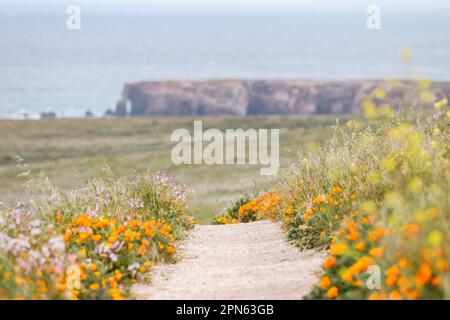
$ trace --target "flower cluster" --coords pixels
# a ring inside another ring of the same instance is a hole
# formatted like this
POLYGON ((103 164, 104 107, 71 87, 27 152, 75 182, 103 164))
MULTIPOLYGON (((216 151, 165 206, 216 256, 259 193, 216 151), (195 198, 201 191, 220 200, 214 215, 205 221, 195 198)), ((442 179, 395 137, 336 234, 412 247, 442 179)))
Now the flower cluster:
MULTIPOLYGON (((438 231, 423 232, 426 226, 412 223, 388 227, 379 226, 381 221, 377 220, 375 215, 362 215, 357 217, 351 216, 343 222, 339 231, 332 239, 329 255, 325 260, 323 265, 324 273, 319 284, 308 297, 313 298, 357 298, 380 299, 435 299, 444 297, 443 279, 448 277, 448 256, 444 253, 447 249, 442 240, 443 234, 438 231), (376 266, 375 272, 380 271, 379 279, 371 278, 372 273, 367 269, 372 266, 376 266), (379 281, 378 285, 372 281, 379 281)), ((437 220, 438 208, 431 208, 427 214, 437 220)))
POLYGON ((278 216, 285 224, 284 229, 288 234, 288 238, 302 249, 317 248, 326 248, 329 244, 332 236, 345 216, 353 213, 350 204, 355 197, 353 194, 349 195, 344 193, 342 188, 338 186, 333 186, 329 192, 324 192, 310 199, 305 200, 298 204, 296 199, 290 199, 291 205, 284 209, 278 212, 278 216))
POLYGON ((66 195, 58 191, 41 197, 41 202, 34 202, 27 205, 22 204, 16 209, 0 213, 0 298, 17 299, 122 299, 130 297, 130 287, 136 280, 145 280, 149 269, 155 263, 175 261, 175 242, 194 222, 186 212, 185 194, 182 189, 174 180, 159 173, 136 177, 132 180, 124 179, 114 179, 108 171, 106 179, 97 179, 66 195))
POLYGON ((237 201, 231 209, 227 209, 222 213, 215 217, 213 223, 216 224, 225 224, 246 223, 269 218, 274 220, 277 216, 277 213, 283 202, 283 198, 279 195, 277 191, 271 191, 255 199, 250 201, 248 197, 242 198, 237 201))
MULTIPOLYGON (((436 104, 438 112, 424 120, 419 119, 413 124, 397 117, 391 121, 379 122, 376 132, 369 129, 352 130, 348 135, 343 134, 341 145, 333 142, 318 153, 299 162, 310 170, 309 174, 318 177, 315 181, 323 186, 334 181, 342 187, 344 202, 337 207, 336 218, 341 220, 336 230, 329 233, 329 254, 323 265, 323 275, 319 283, 310 294, 308 298, 349 299, 437 299, 445 297, 449 291, 448 283, 449 279, 448 266, 450 261, 448 232, 445 227, 449 220, 447 192, 449 177, 448 143, 449 139, 449 114, 445 111, 448 103, 444 99, 436 104), (332 159, 340 159, 339 164, 332 159)), ((290 232, 296 232, 296 241, 302 244, 308 233, 303 231, 297 232, 294 226, 289 226, 290 232)), ((302 183, 304 176, 299 173, 289 185, 302 185, 308 194, 308 186, 302 183)), ((328 232, 325 224, 315 229, 317 233, 328 232)), ((320 219, 329 219, 326 210, 320 219)), ((287 188, 288 195, 295 190, 287 188)), ((320 247, 316 244, 310 247, 320 247)))
MULTIPOLYGON (((364 105, 368 120, 350 121, 344 128, 336 127, 334 138, 318 150, 303 155, 284 172, 285 177, 275 190, 238 208, 236 222, 247 222, 269 217, 281 221, 289 239, 303 249, 313 248, 328 249, 328 255, 323 264, 323 276, 307 298, 325 299, 441 299, 450 295, 450 252, 448 227, 449 219, 448 185, 450 180, 449 138, 450 115, 447 98, 434 103, 435 113, 429 116, 418 114, 414 119, 410 113, 396 113, 380 110, 378 105, 364 105), (372 108, 376 108, 377 115, 384 112, 385 116, 373 116, 372 108)), ((386 95, 384 88, 372 92, 371 99, 380 100, 386 95)), ((427 92, 424 86, 422 97, 427 92)))

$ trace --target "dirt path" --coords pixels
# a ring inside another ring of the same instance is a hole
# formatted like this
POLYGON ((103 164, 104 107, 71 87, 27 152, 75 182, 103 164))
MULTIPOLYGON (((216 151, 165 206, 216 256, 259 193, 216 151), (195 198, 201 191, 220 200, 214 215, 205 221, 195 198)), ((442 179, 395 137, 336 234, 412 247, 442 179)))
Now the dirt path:
POLYGON ((315 251, 308 251, 302 252, 287 243, 284 235, 281 231, 279 224, 268 221, 245 224, 212 226, 208 225, 196 226, 187 239, 180 243, 180 259, 177 263, 158 266, 154 268, 151 285, 136 285, 133 289, 134 294, 141 299, 299 299, 308 292, 317 279, 317 273, 320 268, 323 255, 315 251))

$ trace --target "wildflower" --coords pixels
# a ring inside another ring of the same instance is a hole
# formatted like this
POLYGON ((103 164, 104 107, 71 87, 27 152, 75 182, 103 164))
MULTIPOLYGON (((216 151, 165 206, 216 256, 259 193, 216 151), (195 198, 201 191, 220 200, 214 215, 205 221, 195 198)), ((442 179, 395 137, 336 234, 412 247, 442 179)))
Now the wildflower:
POLYGON ((369 252, 370 255, 376 258, 382 258, 384 255, 384 248, 380 247, 374 247, 376 248, 372 248, 369 252))
POLYGON ((435 95, 431 92, 429 91, 425 91, 421 93, 421 98, 424 103, 429 104, 427 103, 432 103, 435 99, 435 95))
POLYGON ((337 297, 339 293, 339 291, 338 287, 334 286, 328 289, 326 294, 328 298, 333 299, 337 297))
POLYGON ((402 268, 406 268, 407 267, 411 265, 409 264, 411 264, 409 260, 405 258, 400 258, 399 261, 398 265, 402 268))
POLYGON ((351 270, 349 269, 347 270, 341 274, 341 279, 347 282, 351 283, 353 280, 353 274, 351 270))
POLYGON ((416 273, 415 278, 416 285, 420 287, 424 285, 430 281, 432 276, 432 270, 430 266, 428 264, 424 263, 420 265, 419 269, 416 273))
POLYGON ((132 238, 133 236, 133 231, 129 229, 127 229, 124 234, 125 237, 128 238, 132 238))
POLYGON ((173 246, 167 246, 166 248, 166 252, 170 254, 173 253, 174 253, 175 250, 173 246))
POLYGON ((138 255, 142 256, 143 255, 147 252, 147 248, 146 250, 145 246, 141 245, 139 248, 138 253, 138 255))
POLYGON ((419 298, 419 292, 417 290, 413 290, 408 292, 407 293, 408 299, 414 300, 419 298))
POLYGON ((368 300, 382 300, 384 299, 383 296, 378 293, 372 293, 368 298, 368 300))
POLYGON ((397 277, 395 276, 388 276, 385 281, 385 282, 387 285, 392 287, 393 286, 397 283, 397 277))
POLYGON ((108 240, 109 243, 112 244, 116 243, 116 242, 118 239, 117 235, 113 235, 109 237, 108 240))
POLYGON ((359 236, 359 232, 358 232, 354 230, 353 230, 347 235, 347 239, 353 241, 358 240, 359 236))
POLYGON ((343 192, 343 189, 338 186, 336 186, 332 188, 332 193, 335 195, 339 194, 343 192))
POLYGON ((115 280, 118 281, 120 281, 122 278, 123 277, 120 271, 118 270, 117 269, 115 273, 114 277, 115 275, 115 280))
POLYGON ((96 235, 91 235, 91 239, 95 242, 99 242, 102 238, 102 235, 98 234, 96 235))
POLYGON ((95 283, 92 284, 88 287, 92 290, 98 290, 100 288, 99 284, 95 283))
POLYGON ((361 279, 357 279, 359 280, 354 281, 353 285, 359 287, 363 284, 362 280, 361 279))
POLYGON ((331 268, 335 266, 336 262, 336 258, 332 256, 330 256, 326 258, 324 262, 323 267, 329 269, 327 268, 331 268))
POLYGON ((386 91, 383 88, 379 87, 375 89, 374 89, 372 93, 373 96, 377 99, 384 99, 386 95, 386 91))
POLYGON ((402 296, 400 292, 396 290, 395 290, 390 293, 389 298, 391 300, 402 300, 402 296))
POLYGON ((449 268, 448 263, 444 260, 438 260, 436 264, 438 270, 442 272, 447 272, 449 268))
POLYGON ((414 235, 420 232, 421 227, 415 224, 409 224, 405 226, 405 230, 411 235, 414 235))
POLYGON ((437 230, 433 230, 433 231, 429 233, 427 239, 428 239, 428 243, 432 246, 435 247, 441 244, 443 238, 443 234, 441 232, 437 230))
POLYGON ((328 289, 326 288, 330 287, 331 283, 331 279, 327 276, 323 276, 320 281, 320 287, 324 289, 328 289))
POLYGON ((431 283, 432 285, 436 287, 441 285, 442 281, 440 277, 437 276, 437 277, 432 278, 431 283))
POLYGON ((386 271, 386 275, 389 276, 393 276, 397 277, 399 275, 400 271, 399 265, 395 264, 393 265, 386 271))
POLYGON ((373 213, 374 212, 376 208, 375 204, 371 201, 366 201, 361 204, 361 209, 364 213, 369 214, 373 213))
POLYGON ((331 246, 330 251, 331 254, 334 255, 340 255, 344 254, 347 250, 348 246, 344 243, 339 243, 341 244, 336 244, 331 246))
POLYGON ((313 201, 313 203, 317 204, 321 204, 325 202, 325 201, 321 195, 318 195, 313 201))

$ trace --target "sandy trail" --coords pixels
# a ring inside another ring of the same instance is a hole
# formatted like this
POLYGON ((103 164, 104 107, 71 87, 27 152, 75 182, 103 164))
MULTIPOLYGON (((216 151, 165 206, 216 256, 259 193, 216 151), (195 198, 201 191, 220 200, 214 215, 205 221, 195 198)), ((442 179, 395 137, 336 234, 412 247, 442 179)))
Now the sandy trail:
POLYGON ((215 226, 211 225, 204 225, 196 226, 186 239, 180 243, 179 250, 180 260, 174 264, 164 264, 153 268, 151 285, 135 285, 132 292, 140 299, 301 299, 311 288, 317 280, 323 255, 314 250, 302 252, 287 243, 278 223, 267 221, 246 224, 226 225, 215 226))

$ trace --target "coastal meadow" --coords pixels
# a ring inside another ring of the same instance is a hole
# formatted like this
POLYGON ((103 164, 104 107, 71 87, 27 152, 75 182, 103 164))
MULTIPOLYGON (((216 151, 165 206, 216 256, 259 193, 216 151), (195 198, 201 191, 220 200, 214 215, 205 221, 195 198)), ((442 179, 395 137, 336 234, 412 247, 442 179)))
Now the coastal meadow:
MULTIPOLYGON (((282 181, 268 193, 255 198, 244 197, 233 208, 222 211, 212 221, 216 224, 243 223, 269 218, 281 222, 288 239, 302 250, 311 249, 327 250, 328 255, 324 261, 320 279, 306 299, 448 299, 450 295, 449 265, 450 261, 449 230, 450 213, 448 191, 450 180, 449 137, 450 113, 447 99, 440 99, 432 103, 434 110, 420 109, 426 113, 397 110, 386 104, 377 103, 388 94, 383 88, 378 88, 363 103, 364 119, 348 121, 344 126, 337 125, 332 139, 315 150, 299 153, 299 158, 285 169, 282 181)), ((435 97, 429 95, 424 88, 419 94, 426 105, 435 97)))

